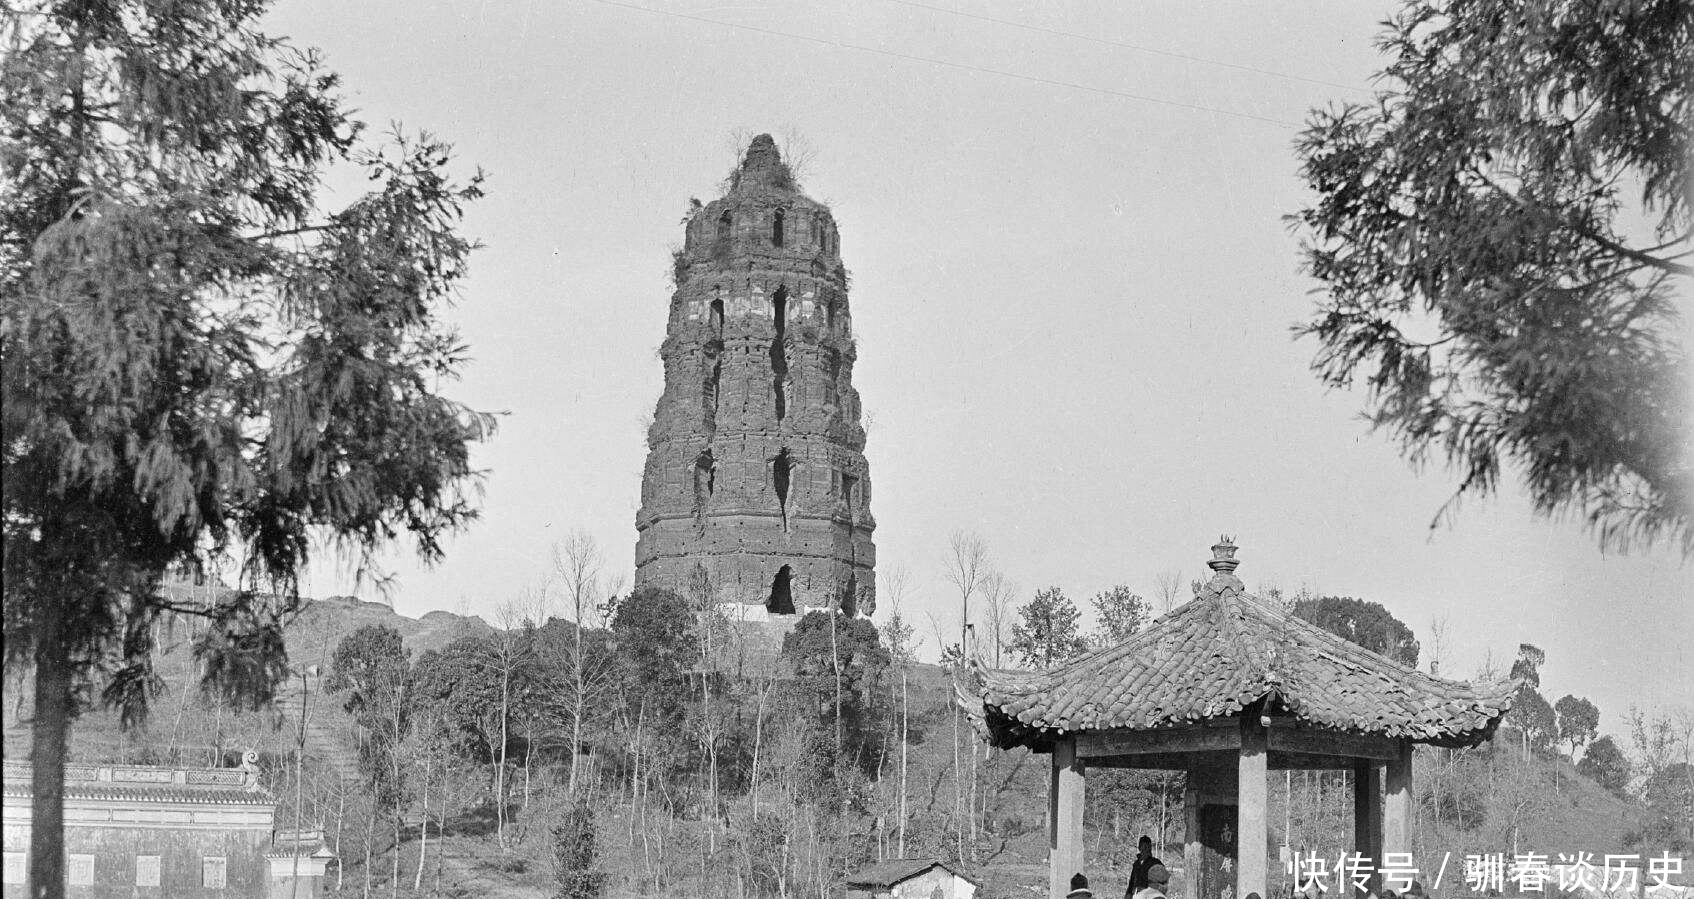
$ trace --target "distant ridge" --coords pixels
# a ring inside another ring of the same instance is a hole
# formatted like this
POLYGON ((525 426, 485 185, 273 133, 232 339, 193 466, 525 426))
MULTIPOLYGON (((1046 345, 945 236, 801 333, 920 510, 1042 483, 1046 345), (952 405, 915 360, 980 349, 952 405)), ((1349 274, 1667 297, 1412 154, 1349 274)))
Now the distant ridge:
MULTIPOLYGON (((71 731, 71 760, 80 763, 155 763, 169 758, 174 747, 178 757, 210 763, 211 740, 201 739, 211 727, 222 731, 226 750, 252 747, 268 753, 291 752, 299 723, 302 689, 298 676, 278 685, 275 705, 257 713, 222 713, 201 708, 193 681, 192 622, 185 616, 162 626, 154 666, 165 688, 153 701, 146 728, 125 734, 120 728, 117 713, 97 707, 78 718, 71 731)), ((413 658, 463 637, 495 633, 495 629, 479 616, 435 610, 414 619, 398 613, 390 605, 345 595, 307 601, 283 634, 292 670, 318 669, 318 676, 309 678, 310 698, 307 720, 307 756, 320 758, 339 774, 357 774, 357 750, 340 700, 320 692, 334 649, 343 637, 366 625, 386 626, 398 631, 413 658)), ((27 758, 31 738, 29 684, 24 681, 9 685, 3 711, 3 750, 6 758, 27 758)), ((164 593, 180 601, 207 601, 228 588, 177 583, 164 584, 164 593)))

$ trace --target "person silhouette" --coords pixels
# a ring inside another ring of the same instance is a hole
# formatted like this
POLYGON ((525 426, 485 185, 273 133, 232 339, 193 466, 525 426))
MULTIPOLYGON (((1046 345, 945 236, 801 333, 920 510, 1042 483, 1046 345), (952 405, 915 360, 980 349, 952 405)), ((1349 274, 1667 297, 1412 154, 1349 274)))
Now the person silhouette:
POLYGON ((1132 867, 1128 887, 1125 894, 1125 899, 1131 899, 1148 886, 1147 872, 1155 865, 1162 865, 1162 861, 1152 853, 1152 841, 1150 836, 1142 835, 1138 842, 1138 853, 1132 867))
POLYGON ((1147 885, 1136 893, 1132 899, 1166 899, 1166 891, 1169 880, 1169 872, 1162 863, 1150 866, 1147 871, 1147 885))

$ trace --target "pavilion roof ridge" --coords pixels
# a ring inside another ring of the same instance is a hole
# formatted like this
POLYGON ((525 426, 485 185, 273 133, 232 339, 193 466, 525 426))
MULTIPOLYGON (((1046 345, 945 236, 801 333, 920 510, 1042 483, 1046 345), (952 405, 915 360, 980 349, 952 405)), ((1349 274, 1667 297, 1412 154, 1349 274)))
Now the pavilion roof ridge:
POLYGON ((1389 668, 1401 675, 1433 686, 1468 689, 1480 695, 1502 695, 1515 693, 1519 682, 1515 679, 1479 684, 1471 682, 1438 677, 1352 642, 1286 610, 1272 605, 1261 597, 1243 592, 1237 600, 1251 608, 1269 623, 1276 622, 1288 629, 1297 630, 1308 639, 1323 643, 1332 654, 1345 663, 1389 668))
POLYGON ((1122 643, 1093 650, 1052 668, 1035 672, 972 667, 956 685, 960 703, 969 707, 992 743, 1042 745, 1065 733, 1156 729, 1237 714, 1260 699, 1289 712, 1300 725, 1452 745, 1472 745, 1488 737, 1511 705, 1515 683, 1479 684, 1437 678, 1345 640, 1248 591, 1234 573, 1234 545, 1226 539, 1214 548, 1213 576, 1193 598, 1122 643))

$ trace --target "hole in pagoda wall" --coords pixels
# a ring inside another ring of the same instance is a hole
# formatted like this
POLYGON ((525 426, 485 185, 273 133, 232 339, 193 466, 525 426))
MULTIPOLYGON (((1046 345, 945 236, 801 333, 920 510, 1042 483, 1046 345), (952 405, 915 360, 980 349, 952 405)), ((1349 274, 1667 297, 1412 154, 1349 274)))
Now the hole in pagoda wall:
POLYGON ((786 307, 787 295, 785 287, 779 287, 772 299, 772 308, 774 328, 774 335, 770 348, 770 358, 773 375, 773 387, 775 402, 775 416, 779 422, 785 418, 786 410, 786 398, 785 382, 788 371, 785 342, 786 330, 786 307))
POLYGON ((694 499, 693 512, 698 526, 703 529, 705 511, 715 490, 715 460, 710 448, 700 453, 694 463, 694 499))
POLYGON ((791 585, 792 574, 790 566, 784 564, 778 571, 773 579, 769 597, 766 605, 767 611, 773 614, 781 614, 790 615, 795 614, 795 608, 793 603, 791 585))
POLYGON ((722 366, 721 353, 708 350, 708 369, 703 387, 704 398, 703 405, 706 415, 706 423, 709 431, 715 428, 715 420, 719 406, 722 366))
POLYGON ((779 452, 773 461, 772 468, 772 474, 773 486, 778 499, 783 529, 786 533, 788 528, 787 503, 789 492, 793 462, 788 450, 785 446, 779 452))

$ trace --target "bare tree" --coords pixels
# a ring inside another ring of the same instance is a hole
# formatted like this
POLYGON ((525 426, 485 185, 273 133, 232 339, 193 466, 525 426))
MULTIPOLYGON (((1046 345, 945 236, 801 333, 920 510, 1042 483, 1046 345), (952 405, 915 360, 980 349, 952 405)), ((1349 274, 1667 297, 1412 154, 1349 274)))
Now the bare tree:
MULTIPOLYGON (((703 846, 702 875, 710 859, 716 857, 718 829, 722 820, 719 790, 719 746, 721 723, 714 715, 712 685, 713 675, 718 669, 719 643, 713 639, 727 624, 715 589, 704 567, 697 565, 690 581, 695 600, 701 653, 700 666, 701 713, 698 724, 699 734, 707 765, 706 799, 711 813, 705 818, 707 841, 703 846)), ((720 708, 716 715, 724 714, 720 708)))
POLYGON ((782 128, 778 139, 779 149, 783 159, 789 168, 792 179, 798 188, 810 173, 818 154, 818 147, 796 128, 790 125, 782 128))
POLYGON ((554 573, 559 579, 571 611, 574 634, 574 650, 571 662, 573 699, 571 706, 571 757, 567 788, 568 795, 576 796, 578 787, 584 711, 586 706, 587 688, 584 667, 583 636, 585 611, 596 609, 598 584, 604 558, 593 537, 579 529, 562 542, 555 544, 552 551, 554 573))
POLYGON ((970 616, 970 600, 978 591, 982 590, 990 573, 986 542, 977 533, 956 530, 949 536, 949 548, 944 564, 946 578, 959 591, 961 614, 960 648, 968 657, 972 651, 969 642, 970 616))
POLYGON ((1170 612, 1181 598, 1182 594, 1182 576, 1179 570, 1171 569, 1158 572, 1154 577, 1155 585, 1155 592, 1161 604, 1161 614, 1170 612))
POLYGON ((1430 626, 1429 666, 1431 675, 1438 676, 1444 659, 1447 640, 1448 624, 1447 616, 1432 616, 1430 626))
POLYGON ((1002 654, 1006 646, 1015 613, 1015 600, 1020 587, 996 569, 987 574, 983 587, 985 622, 985 628, 990 645, 988 652, 993 667, 1002 667, 1002 654))
MULTIPOLYGON (((960 648, 966 660, 974 658, 970 604, 971 597, 983 589, 991 570, 985 541, 974 532, 954 531, 949 537, 949 551, 944 561, 946 577, 958 590, 961 604, 961 631, 960 648)), ((976 754, 973 749, 969 754, 970 782, 967 795, 958 771, 961 728, 960 711, 955 708, 954 713, 956 795, 959 803, 958 809, 969 822, 970 845, 975 845, 977 828, 976 805, 977 790, 976 769, 976 754)), ((960 858, 969 859, 965 847, 965 827, 959 829, 960 858)))
POLYGON ((902 566, 891 566, 884 569, 884 593, 891 613, 885 631, 892 658, 899 675, 899 691, 900 724, 899 731, 900 751, 897 781, 897 857, 905 857, 908 815, 909 729, 909 706, 908 669, 915 660, 915 652, 918 644, 911 641, 914 629, 905 620, 903 609, 909 578, 907 570, 902 566))
POLYGON ((501 605, 496 611, 497 631, 490 645, 492 652, 489 661, 500 678, 500 700, 498 710, 498 761, 495 771, 497 842, 502 850, 507 849, 506 832, 507 770, 513 702, 522 686, 520 682, 531 647, 523 626, 537 608, 544 608, 545 586, 523 590, 517 598, 501 605))

